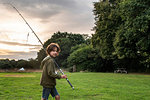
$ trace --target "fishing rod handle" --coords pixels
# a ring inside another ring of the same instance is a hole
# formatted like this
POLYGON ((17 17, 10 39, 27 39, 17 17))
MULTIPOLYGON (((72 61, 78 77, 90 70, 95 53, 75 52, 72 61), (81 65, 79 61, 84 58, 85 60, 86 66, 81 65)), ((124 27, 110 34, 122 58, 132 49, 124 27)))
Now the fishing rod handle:
POLYGON ((74 88, 68 79, 67 77, 66 79, 68 83, 69 83, 73 90, 74 90, 74 88))
MULTIPOLYGON (((56 62, 55 59, 54 61, 56 65, 59 69, 62 74, 64 75, 63 71, 62 70, 56 62)), ((74 91, 74 88, 68 79, 67 77, 66 79, 67 81, 74 91)))
MULTIPOLYGON (((66 79, 67 81, 74 91, 74 88, 68 79, 67 77, 66 79)), ((59 69, 62 74, 64 75, 63 71, 60 69, 59 69)))

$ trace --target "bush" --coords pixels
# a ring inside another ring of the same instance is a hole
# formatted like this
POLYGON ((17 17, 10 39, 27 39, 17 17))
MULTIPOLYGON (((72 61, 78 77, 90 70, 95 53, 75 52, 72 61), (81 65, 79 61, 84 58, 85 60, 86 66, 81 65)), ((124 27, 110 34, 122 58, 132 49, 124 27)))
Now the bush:
MULTIPOLYGON (((99 68, 103 67, 103 61, 102 59, 98 54, 97 50, 96 50, 89 45, 88 47, 87 45, 85 46, 84 44, 83 48, 80 44, 80 47, 71 53, 67 60, 68 64, 68 67, 71 67, 75 65, 77 67, 77 71, 82 71, 80 70, 85 71, 85 70, 92 71, 97 71, 95 72, 102 70, 99 68)), ((77 48, 76 46, 75 48, 77 48)))
POLYGON ((4 60, 0 60, 0 69, 9 69, 13 67, 10 63, 11 62, 7 59, 2 59, 4 60))

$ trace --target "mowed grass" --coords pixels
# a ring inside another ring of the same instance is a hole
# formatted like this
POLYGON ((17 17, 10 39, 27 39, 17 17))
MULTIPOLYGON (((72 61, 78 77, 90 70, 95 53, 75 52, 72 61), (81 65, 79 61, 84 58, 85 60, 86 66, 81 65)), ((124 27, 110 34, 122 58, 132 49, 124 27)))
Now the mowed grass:
MULTIPOLYGON (((145 75, 125 74, 104 73, 64 73, 68 75, 69 80, 75 88, 75 90, 72 90, 72 89, 69 85, 65 79, 57 80, 57 89, 61 97, 61 100, 150 100, 150 75, 145 75)), ((38 73, 0 73, 0 100, 41 100, 42 88, 40 85, 39 86, 41 73, 37 72, 38 73)), ((49 100, 55 100, 50 96, 49 100)))

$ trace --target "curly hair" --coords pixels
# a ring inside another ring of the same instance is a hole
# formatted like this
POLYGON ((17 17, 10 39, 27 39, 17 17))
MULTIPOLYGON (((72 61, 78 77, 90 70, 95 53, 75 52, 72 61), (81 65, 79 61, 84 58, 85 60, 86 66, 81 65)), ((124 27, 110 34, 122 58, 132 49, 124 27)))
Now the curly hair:
POLYGON ((56 46, 57 49, 58 54, 61 50, 60 47, 57 43, 51 43, 47 46, 46 51, 46 52, 48 56, 50 52, 53 51, 56 46))

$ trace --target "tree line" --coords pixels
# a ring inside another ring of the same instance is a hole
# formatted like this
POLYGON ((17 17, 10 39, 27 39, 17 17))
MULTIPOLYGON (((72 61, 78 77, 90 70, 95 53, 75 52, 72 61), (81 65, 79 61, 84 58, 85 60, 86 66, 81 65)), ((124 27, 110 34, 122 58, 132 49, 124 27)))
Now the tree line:
POLYGON ((23 67, 24 68, 32 69, 36 69, 39 68, 39 64, 37 60, 38 59, 31 59, 33 58, 27 60, 19 59, 21 60, 16 60, 12 59, 14 60, 6 59, 0 59, 0 69, 12 69, 16 68, 19 69, 23 67))
MULTIPOLYGON (((120 68, 126 68, 130 72, 150 72, 150 67, 149 69, 150 61, 150 0, 101 0, 93 4, 94 8, 93 12, 95 17, 95 25, 93 29, 96 33, 91 36, 80 34, 76 34, 64 32, 57 32, 53 34, 51 38, 47 40, 44 44, 44 48, 46 48, 48 44, 54 42, 59 44, 61 48, 61 51, 58 57, 55 59, 61 67, 66 68, 72 69, 73 66, 76 66, 78 72, 82 70, 84 71, 105 72, 111 72, 115 70, 113 69, 120 68)), ((40 63, 46 55, 46 54, 43 48, 37 52, 37 58, 27 61, 29 66, 33 65, 32 68, 39 68, 40 63), (35 62, 32 65, 31 62, 35 62)), ((18 61, 18 67, 21 61, 18 61)), ((14 61, 10 61, 11 63, 14 61)))

